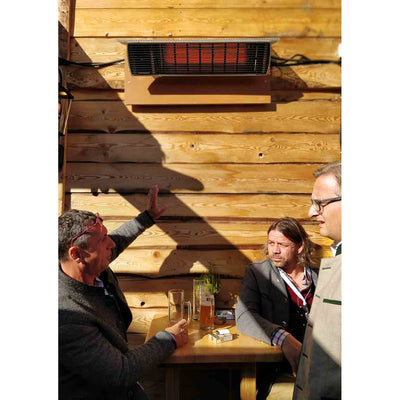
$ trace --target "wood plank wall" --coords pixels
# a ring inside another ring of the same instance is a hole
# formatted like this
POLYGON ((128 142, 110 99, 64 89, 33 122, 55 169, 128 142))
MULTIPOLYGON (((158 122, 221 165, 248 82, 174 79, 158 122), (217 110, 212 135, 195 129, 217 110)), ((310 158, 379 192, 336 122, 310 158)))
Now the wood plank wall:
MULTIPOLYGON (((307 217, 314 170, 326 163, 340 159, 341 68, 333 63, 303 66, 271 68, 272 105, 158 106, 127 107, 124 103, 124 65, 116 65, 101 69, 70 67, 64 69, 66 81, 74 96, 69 122, 66 177, 66 208, 78 208, 101 212, 108 229, 113 229, 146 207, 146 192, 151 185, 158 184, 161 192, 160 204, 169 203, 169 209, 157 225, 144 233, 111 267, 118 273, 134 315, 130 332, 145 333, 152 315, 167 308, 166 292, 169 288, 182 287, 191 298, 191 279, 206 270, 211 262, 223 277, 222 291, 217 300, 217 306, 233 306, 246 263, 265 257, 261 251, 268 227, 275 218, 292 216, 300 219, 315 242, 323 246, 322 255, 329 256, 329 241, 319 236, 318 229, 307 217)), ((138 37, 276 37, 281 39, 271 47, 275 55, 287 58, 299 53, 313 59, 337 59, 337 49, 341 39, 341 0, 71 0, 70 59, 77 62, 105 62, 124 58, 125 47, 116 39, 138 37)))

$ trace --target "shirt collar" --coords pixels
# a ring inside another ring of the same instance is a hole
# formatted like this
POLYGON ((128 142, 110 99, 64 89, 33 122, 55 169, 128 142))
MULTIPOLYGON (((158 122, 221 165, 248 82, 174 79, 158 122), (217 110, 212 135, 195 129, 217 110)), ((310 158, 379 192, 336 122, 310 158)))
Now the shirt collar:
POLYGON ((338 249, 339 247, 340 245, 341 247, 342 241, 341 241, 337 243, 335 247, 333 244, 332 244, 330 248, 331 248, 332 254, 335 258, 338 249))
POLYGON ((94 280, 94 286, 103 288, 104 290, 104 292, 107 296, 108 294, 108 292, 105 287, 103 282, 100 278, 96 277, 94 280))

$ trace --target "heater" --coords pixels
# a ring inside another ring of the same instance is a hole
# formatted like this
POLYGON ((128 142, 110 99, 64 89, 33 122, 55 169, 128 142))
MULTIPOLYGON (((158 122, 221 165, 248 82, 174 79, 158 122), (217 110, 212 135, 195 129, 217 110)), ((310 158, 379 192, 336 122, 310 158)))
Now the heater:
POLYGON ((270 90, 269 79, 271 52, 271 44, 279 39, 261 38, 231 38, 227 39, 166 39, 162 40, 148 39, 142 39, 121 41, 127 45, 125 68, 125 103, 135 105, 160 104, 203 104, 270 103, 270 90))

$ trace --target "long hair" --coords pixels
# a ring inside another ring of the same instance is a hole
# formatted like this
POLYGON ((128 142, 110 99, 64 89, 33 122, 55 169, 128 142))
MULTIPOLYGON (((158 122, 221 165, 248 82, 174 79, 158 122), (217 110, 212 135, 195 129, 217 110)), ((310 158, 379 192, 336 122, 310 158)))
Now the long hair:
MULTIPOLYGON (((315 267, 319 265, 319 259, 317 253, 320 250, 321 246, 311 241, 308 235, 300 223, 295 218, 289 217, 285 217, 275 221, 268 229, 268 235, 272 230, 276 230, 280 232, 292 242, 298 245, 303 244, 303 248, 298 257, 298 263, 302 266, 306 266, 315 267)), ((268 246, 266 244, 263 249, 268 256, 268 246)))

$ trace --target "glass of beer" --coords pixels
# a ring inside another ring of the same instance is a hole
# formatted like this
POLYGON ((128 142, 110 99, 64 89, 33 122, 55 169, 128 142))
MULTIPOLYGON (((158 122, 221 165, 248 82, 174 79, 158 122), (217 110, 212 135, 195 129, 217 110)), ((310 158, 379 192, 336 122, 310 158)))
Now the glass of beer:
POLYGON ((200 309, 200 289, 203 282, 203 280, 199 278, 195 278, 194 280, 193 278, 193 320, 197 320, 199 319, 200 309))
POLYGON ((214 296, 203 284, 200 289, 200 328, 204 330, 210 330, 214 329, 215 303, 214 296))

